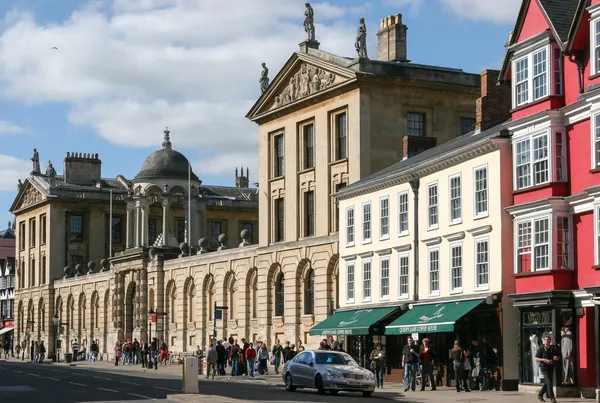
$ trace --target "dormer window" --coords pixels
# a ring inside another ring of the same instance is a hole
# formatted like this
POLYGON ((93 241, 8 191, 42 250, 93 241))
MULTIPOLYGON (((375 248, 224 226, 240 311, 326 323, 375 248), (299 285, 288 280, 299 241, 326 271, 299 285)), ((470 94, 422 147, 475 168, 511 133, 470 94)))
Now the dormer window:
POLYGON ((562 60, 559 49, 550 43, 544 46, 536 47, 531 51, 532 46, 528 46, 521 50, 516 52, 512 62, 513 102, 513 107, 516 108, 539 100, 551 95, 560 95, 562 86, 561 79, 562 74, 561 69, 562 60))

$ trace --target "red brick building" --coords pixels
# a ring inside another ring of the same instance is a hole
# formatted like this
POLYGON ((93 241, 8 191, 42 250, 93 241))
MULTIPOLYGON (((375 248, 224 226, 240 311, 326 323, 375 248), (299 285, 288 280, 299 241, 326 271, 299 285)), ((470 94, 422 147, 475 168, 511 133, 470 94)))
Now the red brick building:
POLYGON ((556 371, 557 396, 572 395, 594 397, 600 384, 598 364, 600 314, 595 300, 600 294, 600 0, 524 0, 508 45, 506 57, 500 79, 512 83, 512 122, 508 124, 513 148, 513 179, 514 205, 508 209, 514 220, 514 261, 516 293, 510 296, 519 311, 520 325, 519 352, 520 370, 519 389, 537 391, 541 382, 539 370, 534 358, 544 335, 550 335, 563 352, 563 359, 556 371))

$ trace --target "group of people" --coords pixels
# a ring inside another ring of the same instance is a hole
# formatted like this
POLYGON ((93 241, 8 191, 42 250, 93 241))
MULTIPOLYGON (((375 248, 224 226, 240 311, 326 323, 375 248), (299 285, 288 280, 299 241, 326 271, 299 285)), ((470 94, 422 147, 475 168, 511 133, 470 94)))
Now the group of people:
POLYGON ((115 362, 115 366, 122 365, 143 365, 141 367, 158 369, 158 363, 166 364, 168 353, 167 344, 163 342, 160 346, 160 353, 158 340, 155 336, 149 344, 144 341, 140 342, 134 337, 133 343, 129 338, 124 342, 116 341, 113 351, 115 362))

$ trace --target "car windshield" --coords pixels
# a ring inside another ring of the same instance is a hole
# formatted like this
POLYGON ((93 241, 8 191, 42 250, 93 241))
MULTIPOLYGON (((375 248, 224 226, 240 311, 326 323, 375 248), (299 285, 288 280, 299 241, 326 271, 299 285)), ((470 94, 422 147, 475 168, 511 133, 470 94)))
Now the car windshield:
POLYGON ((349 355, 345 354, 325 352, 317 352, 316 355, 316 364, 323 365, 338 365, 355 366, 359 366, 349 355))

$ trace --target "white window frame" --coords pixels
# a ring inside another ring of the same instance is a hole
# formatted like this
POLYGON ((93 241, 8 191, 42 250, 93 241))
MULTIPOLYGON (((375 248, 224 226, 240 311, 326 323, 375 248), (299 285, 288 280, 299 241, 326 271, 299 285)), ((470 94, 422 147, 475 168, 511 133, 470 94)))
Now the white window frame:
POLYGON ((346 263, 346 297, 347 303, 354 303, 356 292, 356 286, 355 288, 356 283, 355 279, 356 277, 355 262, 346 263), (350 281, 350 268, 352 268, 352 277, 350 281), (352 290, 352 295, 350 295, 350 290, 352 290), (352 287, 349 287, 351 283, 352 287))
MULTIPOLYGON (((518 228, 520 224, 527 223, 531 226, 529 253, 530 255, 531 267, 529 273, 549 271, 557 268, 555 244, 556 238, 557 224, 556 217, 568 217, 568 214, 556 213, 536 215, 521 219, 515 219, 513 228, 514 246, 514 272, 519 275, 519 249, 518 228), (545 220, 548 220, 548 238, 547 242, 539 242, 536 238, 536 222, 545 220), (536 268, 536 261, 538 257, 536 249, 542 247, 547 244, 548 250, 548 267, 536 268)), ((570 230, 569 237, 569 246, 570 244, 569 258, 571 262, 570 266, 572 266, 573 253, 573 228, 572 219, 569 217, 569 226, 570 230)))
POLYGON ((490 241, 489 236, 482 236, 474 238, 474 262, 475 290, 480 291, 489 290, 490 280, 490 273, 491 275, 490 264, 491 261, 490 256, 490 241), (479 283, 479 264, 485 264, 479 262, 478 257, 479 259, 478 245, 483 243, 487 244, 487 260, 485 263, 487 266, 487 283, 479 283))
MULTIPOLYGON (((555 50, 559 48, 557 44, 548 43, 535 47, 532 45, 525 50, 518 52, 511 62, 512 78, 512 104, 514 109, 553 95, 562 95, 562 91, 557 93, 556 79, 562 77, 562 59, 555 59, 555 50), (536 55, 546 51, 545 66, 545 72, 535 76, 535 69, 534 60, 536 55), (535 91, 535 78, 545 76, 545 93, 536 96, 535 91), (517 83, 517 65, 524 61, 527 63, 527 76, 522 80, 517 83), (526 97, 518 103, 517 86, 523 83, 527 89, 526 97), (559 65, 556 66, 557 61, 559 65)), ((562 83, 560 83, 559 90, 562 86, 562 83)))
POLYGON ((463 241, 453 242, 449 244, 448 254, 449 260, 448 259, 449 266, 449 282, 450 294, 457 294, 463 292, 464 280, 464 252, 463 241), (455 267, 454 263, 453 254, 453 249, 460 249, 460 265, 455 267), (454 287, 454 280, 455 278, 454 273, 455 269, 458 269, 460 276, 458 276, 460 282, 460 286, 454 287))
POLYGON ((596 266, 600 266, 600 205, 594 205, 594 229, 595 243, 594 241, 595 249, 595 255, 594 262, 596 266))
POLYGON ((389 255, 385 257, 381 257, 379 260, 380 290, 380 300, 390 300, 390 260, 389 255), (387 293, 385 293, 384 285, 384 280, 387 280, 387 293), (387 276, 383 275, 387 272, 387 276), (387 265, 387 267, 383 266, 387 265))
POLYGON ((345 209, 346 238, 346 246, 351 247, 355 245, 355 241, 356 233, 355 234, 356 222, 355 211, 354 206, 350 206, 345 209), (352 219, 352 225, 350 225, 350 218, 352 219), (350 217, 350 212, 353 215, 350 217), (351 236, 351 241, 350 239, 351 236))
POLYGON ((440 213, 439 208, 439 189, 438 182, 437 181, 427 184, 426 188, 427 222, 427 230, 434 230, 439 228, 439 218, 440 220, 439 213, 440 213), (435 206, 431 204, 430 191, 434 186, 436 193, 435 199, 436 198, 435 206), (434 206, 436 212, 435 211, 436 220, 435 224, 432 224, 431 219, 432 218, 431 211, 434 206))
POLYGON ((600 73, 600 66, 596 57, 595 56, 597 48, 600 53, 600 17, 598 17, 598 12, 600 11, 597 7, 593 10, 589 10, 591 14, 590 25, 590 75, 592 76, 600 73), (598 41, 595 40, 598 34, 598 41))
POLYGON ((559 269, 573 269, 573 250, 574 252, 573 243, 573 227, 571 217, 567 214, 555 214, 553 218, 554 224, 553 230, 555 242, 553 246, 557 249, 553 252, 555 252, 552 257, 554 262, 554 268, 559 269), (566 243, 568 248, 566 252, 567 256, 566 267, 563 262, 559 262, 559 251, 558 247, 559 233, 559 220, 564 220, 562 219, 566 219, 567 227, 567 236, 566 243))
POLYGON ((363 244, 366 243, 370 243, 372 238, 372 229, 373 231, 372 224, 372 211, 371 202, 369 201, 362 204, 361 212, 362 214, 362 240, 363 244), (365 214, 366 214, 365 210, 368 206, 368 211, 369 219, 365 221, 365 214), (368 231, 368 237, 365 236, 367 231, 368 231), (368 229, 366 227, 368 224, 368 229))
POLYGON ((462 200, 462 176, 460 173, 451 176, 448 178, 448 182, 449 214, 449 219, 450 225, 454 225, 462 223, 462 209, 463 205, 462 200), (459 217, 453 218, 453 211, 452 201, 456 199, 458 200, 458 207, 459 217), (458 179, 458 197, 453 199, 453 192, 452 194, 453 188, 452 183, 454 179, 458 179))
POLYGON ((490 183, 489 179, 490 177, 487 163, 473 168, 473 209, 474 219, 484 218, 489 216, 490 203, 490 199, 489 195, 490 183), (485 179, 486 185, 483 191, 485 195, 485 201, 486 207, 485 211, 478 212, 477 193, 478 195, 477 184, 477 172, 481 171, 485 169, 485 179))
POLYGON ((361 263, 362 271, 362 302, 370 302, 372 298, 373 288, 373 280, 372 259, 363 259, 361 263), (367 279, 365 273, 366 275, 365 266, 368 265, 369 269, 369 278, 367 279), (370 295, 366 296, 366 290, 367 280, 369 286, 369 294, 370 295))
POLYGON ((440 249, 437 245, 436 247, 432 247, 428 248, 427 253, 428 253, 427 258, 428 280, 428 286, 429 296, 438 296, 440 293, 440 249), (437 252, 437 290, 432 290, 432 284, 431 255, 433 252, 437 252))
MULTIPOLYGON (((590 122, 591 130, 591 169, 596 169, 600 168, 600 159, 598 156, 600 153, 600 112, 592 114, 590 122)), ((600 22, 600 19, 597 20, 600 22)))
POLYGON ((390 209, 389 196, 384 196, 379 199, 379 222, 380 240, 386 240, 390 238, 390 209), (383 205, 384 201, 386 203, 386 207, 384 209, 383 205), (387 221, 384 226, 384 220, 387 221), (383 214, 385 210, 385 215, 383 214), (385 232, 383 231, 385 227, 385 232))
POLYGON ((398 255, 398 292, 399 298, 404 299, 408 299, 410 291, 410 260, 409 253, 405 252, 398 255), (404 277, 406 278, 407 292, 405 293, 402 292, 402 278, 404 277), (405 276, 402 272, 403 267, 402 260, 406 259, 406 273, 405 276))
POLYGON ((541 186, 556 182, 567 182, 568 178, 566 144, 566 131, 564 127, 553 126, 527 135, 514 135, 512 140, 513 150, 513 190, 517 191, 539 186, 541 186), (517 172, 517 152, 518 144, 525 141, 529 141, 529 185, 521 187, 519 187, 517 172), (534 140, 543 136, 547 137, 548 152, 547 157, 536 161, 534 159, 534 140), (536 177, 534 169, 536 162, 540 162, 545 160, 547 161, 548 179, 543 182, 536 183, 536 177), (562 145, 562 156, 560 160, 562 164, 562 169, 563 176, 559 181, 556 167, 557 159, 557 151, 556 136, 560 133, 562 145))
POLYGON ((409 195, 408 191, 398 192, 398 236, 405 236, 409 234, 409 195), (406 230, 402 230, 402 226, 403 222, 401 215, 406 214, 406 230), (406 196, 406 208, 404 212, 402 207, 404 203, 403 204, 402 200, 406 196))

